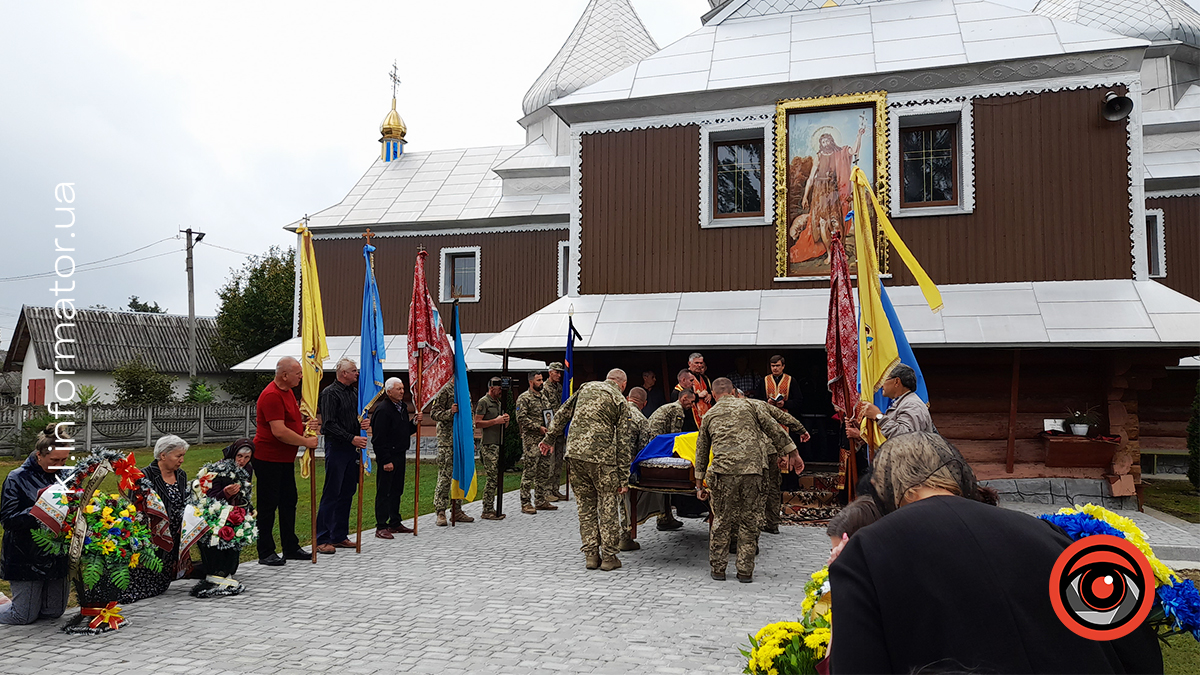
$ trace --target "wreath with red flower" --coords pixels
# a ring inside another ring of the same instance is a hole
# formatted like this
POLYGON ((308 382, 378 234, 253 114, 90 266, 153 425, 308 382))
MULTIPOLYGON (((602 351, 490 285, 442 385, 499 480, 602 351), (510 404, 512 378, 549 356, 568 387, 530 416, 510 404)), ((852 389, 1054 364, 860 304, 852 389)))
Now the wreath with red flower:
POLYGON ((188 508, 194 509, 194 514, 207 524, 209 532, 198 541, 200 546, 222 549, 238 549, 257 541, 256 515, 251 506, 251 485, 248 473, 232 460, 222 460, 202 467, 193 482, 188 508), (216 493, 224 498, 216 498, 208 495, 220 478, 220 483, 239 485, 239 492, 231 497, 225 497, 223 492, 216 493))

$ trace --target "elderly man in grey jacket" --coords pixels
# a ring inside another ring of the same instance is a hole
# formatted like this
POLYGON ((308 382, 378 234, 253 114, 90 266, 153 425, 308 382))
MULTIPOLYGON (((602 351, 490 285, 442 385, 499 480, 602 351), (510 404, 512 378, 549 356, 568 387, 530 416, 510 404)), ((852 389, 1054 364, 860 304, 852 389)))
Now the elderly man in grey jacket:
MULTIPOLYGON (((864 408, 864 417, 875 420, 884 436, 890 439, 902 435, 917 432, 929 432, 936 433, 927 405, 913 392, 916 388, 916 374, 912 368, 903 364, 897 364, 882 385, 882 393, 893 401, 885 413, 871 403, 864 408)), ((856 424, 847 423, 847 437, 862 440, 856 424)))

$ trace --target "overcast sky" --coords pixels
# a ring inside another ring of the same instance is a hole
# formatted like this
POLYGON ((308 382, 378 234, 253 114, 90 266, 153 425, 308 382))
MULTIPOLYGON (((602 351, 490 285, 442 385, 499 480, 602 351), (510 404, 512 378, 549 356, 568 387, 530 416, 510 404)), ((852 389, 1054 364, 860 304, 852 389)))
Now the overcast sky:
MULTIPOLYGON (((0 273, 0 347, 7 348, 21 304, 52 305, 51 279, 3 280, 53 270, 55 224, 67 216, 55 212, 54 184, 75 183, 75 262, 100 261, 146 246, 144 250, 100 264, 159 257, 74 275, 77 304, 123 307, 131 294, 160 304, 173 313, 187 313, 183 243, 172 238, 181 227, 206 231, 205 243, 196 248, 197 313, 216 314, 216 290, 245 256, 295 241, 281 226, 341 201, 378 154, 378 124, 389 109, 391 93, 387 72, 396 59, 401 77, 398 108, 408 125, 409 151, 523 143, 521 99, 576 23, 588 0, 511 0, 304 2, 32 2, 0 0, 0 147, 3 263, 0 273)), ((660 48, 697 29, 707 0, 632 0, 660 48)), ((1028 10, 1036 0, 1001 0, 1028 10)))
MULTIPOLYGON (((0 137, 3 279, 53 270, 56 212, 55 183, 76 183, 75 262, 99 261, 166 238, 187 227, 208 232, 205 242, 252 254, 295 241, 281 226, 341 201, 378 155, 378 125, 390 107, 389 69, 398 60, 401 81, 398 107, 408 126, 409 151, 523 143, 521 98, 567 38, 587 0, 461 0, 457 2, 203 2, 27 2, 0 0, 0 137)), ((187 313, 183 242, 171 239, 111 263, 167 253, 167 256, 75 275, 77 303, 123 307, 131 294, 158 303, 175 313, 187 313)), ((707 0, 632 0, 660 47, 697 29, 707 0)), ((245 256, 200 244, 195 252, 197 313, 215 315, 217 288, 245 256)), ((7 349, 21 304, 51 305, 53 278, 0 283, 0 349, 7 349)))

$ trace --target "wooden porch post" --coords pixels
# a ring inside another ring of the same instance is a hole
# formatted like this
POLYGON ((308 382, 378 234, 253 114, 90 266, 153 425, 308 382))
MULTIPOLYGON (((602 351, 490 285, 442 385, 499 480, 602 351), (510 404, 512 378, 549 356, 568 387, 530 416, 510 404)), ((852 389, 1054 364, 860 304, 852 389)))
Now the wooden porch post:
POLYGON ((1021 354, 1020 350, 1013 350, 1013 355, 1011 385, 1011 394, 1007 438, 1006 461, 1006 473, 1013 473, 1015 461, 1015 441, 1017 422, 1017 413, 1019 385, 1020 358, 1021 354))

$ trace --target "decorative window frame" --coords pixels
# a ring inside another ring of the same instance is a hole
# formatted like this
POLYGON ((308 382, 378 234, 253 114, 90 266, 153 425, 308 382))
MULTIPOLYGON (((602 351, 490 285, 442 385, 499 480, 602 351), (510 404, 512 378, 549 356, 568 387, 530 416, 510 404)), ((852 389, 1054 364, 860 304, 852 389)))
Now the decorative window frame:
POLYGON ((557 244, 557 259, 558 265, 557 288, 557 297, 563 297, 569 294, 570 288, 569 280, 567 276, 570 263, 570 258, 571 244, 569 240, 560 240, 557 244))
POLYGON ((971 97, 957 97, 952 100, 935 102, 889 102, 889 124, 890 146, 894 149, 889 158, 890 186, 890 209, 892 218, 951 215, 964 215, 973 213, 975 202, 975 186, 973 102, 971 97), (958 204, 950 205, 919 207, 901 207, 902 185, 901 163, 902 157, 900 133, 902 129, 931 124, 946 124, 949 120, 941 122, 917 120, 911 118, 935 118, 950 114, 957 114, 958 140, 958 204))
POLYGON ((1167 277, 1167 256, 1165 236, 1165 223, 1164 210, 1160 208, 1146 208, 1145 213, 1147 219, 1153 217, 1158 222, 1157 233, 1160 274, 1152 274, 1150 271, 1150 248, 1147 244, 1147 252, 1145 264, 1145 270, 1148 279, 1159 279, 1167 277))
POLYGON ((700 154, 699 225, 703 229, 768 226, 774 225, 775 192, 774 187, 774 126, 772 109, 770 115, 764 111, 761 119, 741 119, 725 121, 700 121, 700 154), (760 133, 763 145, 762 166, 763 215, 716 218, 713 213, 713 191, 714 187, 713 164, 713 144, 738 140, 760 140, 760 133))
POLYGON ((466 246, 464 247, 447 247, 439 249, 439 302, 444 303, 451 303, 455 301, 476 303, 481 301, 482 289, 481 246, 466 246), (447 262, 450 255, 470 253, 475 257, 476 267, 476 290, 474 296, 454 298, 447 292, 450 278, 450 268, 447 262))

